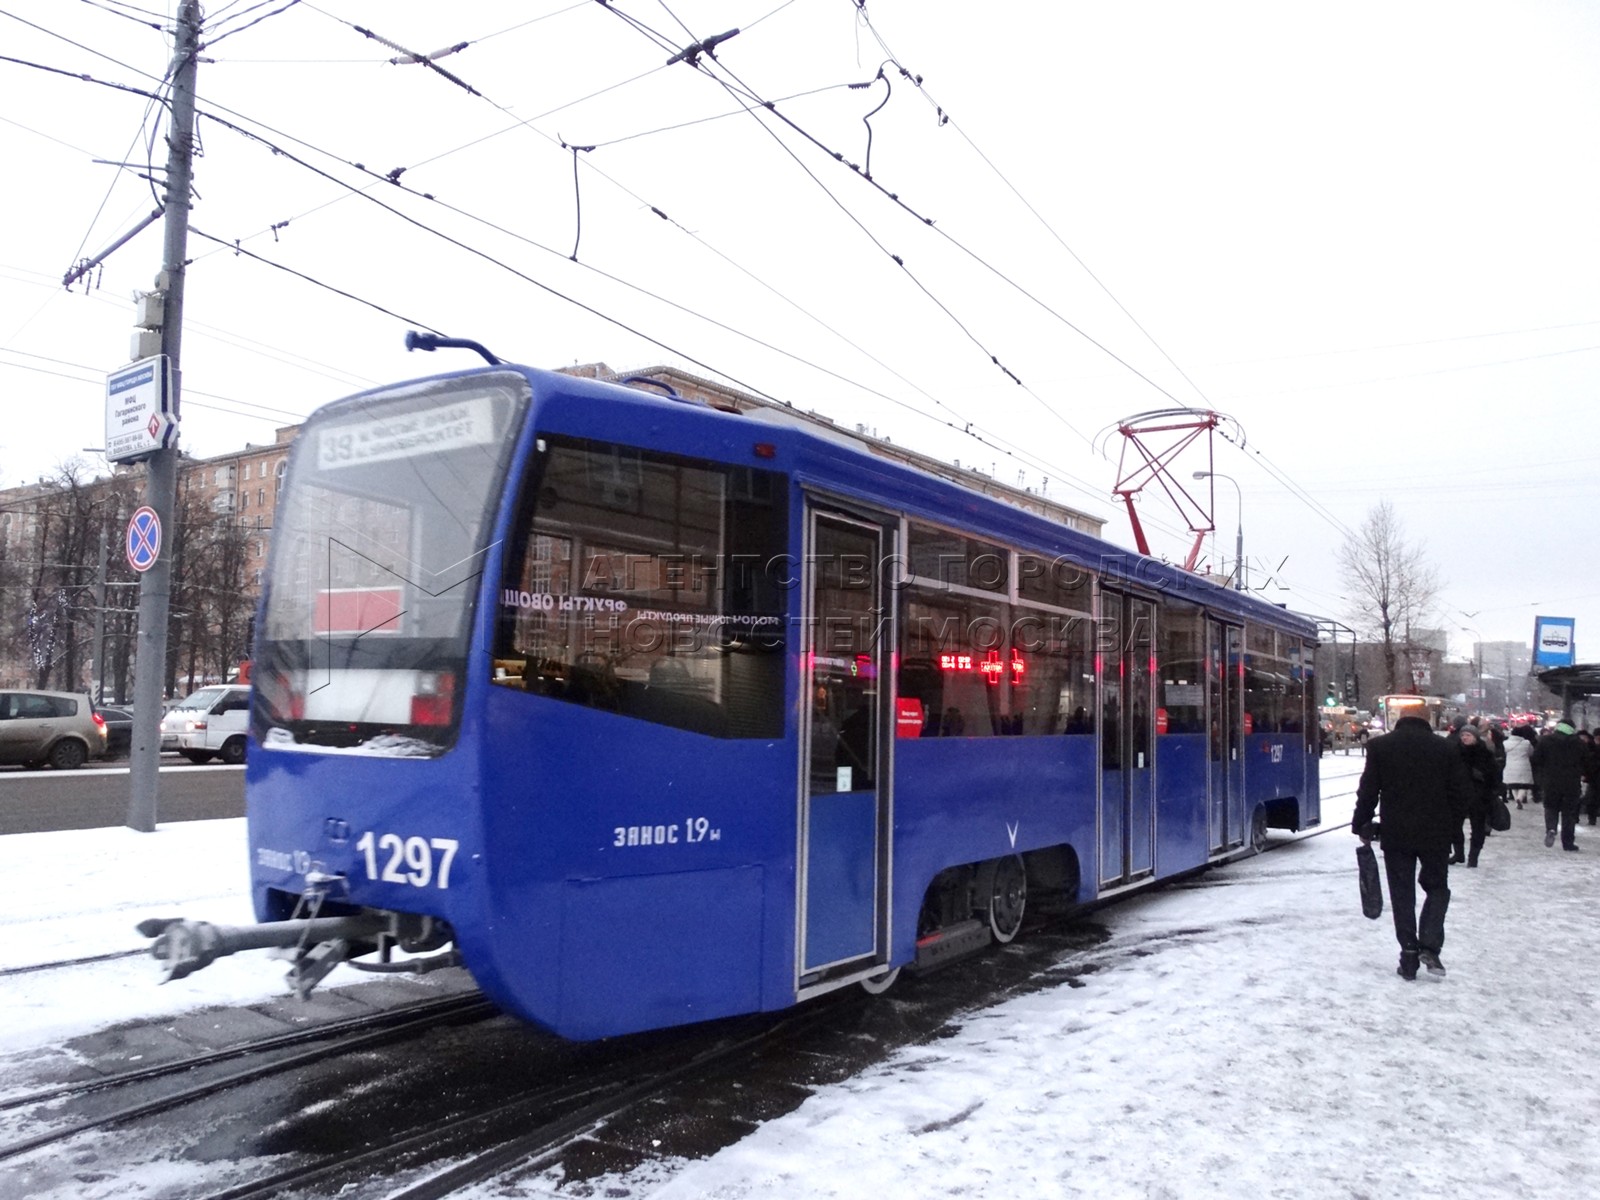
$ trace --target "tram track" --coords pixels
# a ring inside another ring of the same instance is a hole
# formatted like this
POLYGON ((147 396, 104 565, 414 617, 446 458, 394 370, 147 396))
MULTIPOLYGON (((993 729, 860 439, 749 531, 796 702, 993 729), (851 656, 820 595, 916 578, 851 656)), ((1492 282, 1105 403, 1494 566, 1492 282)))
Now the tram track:
POLYGON ((148 949, 138 948, 75 958, 0 968, 0 978, 91 965, 145 955, 148 955, 148 949))
POLYGON ((97 1115, 0 1146, 0 1162, 71 1139, 89 1131, 168 1111, 249 1082, 408 1038, 438 1027, 487 1019, 498 1012, 494 1005, 476 994, 430 1000, 231 1046, 171 1062, 56 1086, 0 1100, 0 1113, 41 1107, 101 1092, 131 1089, 243 1059, 275 1055, 268 1060, 225 1073, 210 1075, 164 1095, 127 1102, 97 1115), (315 1043, 325 1043, 296 1053, 279 1053, 315 1043))
POLYGON ((432 1125, 331 1161, 278 1171, 247 1183, 207 1194, 203 1200, 257 1200, 311 1187, 323 1187, 325 1194, 353 1195, 360 1181, 351 1177, 378 1167, 384 1169, 383 1194, 391 1200, 436 1200, 461 1188, 512 1171, 519 1173, 548 1168, 571 1142, 602 1127, 633 1108, 674 1088, 736 1070, 759 1054, 778 1052, 826 1028, 836 1017, 835 1006, 822 1006, 778 1018, 741 1018, 740 1027, 756 1024, 754 1031, 740 1029, 685 1058, 683 1045, 674 1039, 645 1053, 591 1066, 577 1078, 531 1089, 493 1106, 432 1125), (394 1188, 397 1176, 427 1171, 427 1160, 453 1156, 460 1159, 442 1171, 394 1188))

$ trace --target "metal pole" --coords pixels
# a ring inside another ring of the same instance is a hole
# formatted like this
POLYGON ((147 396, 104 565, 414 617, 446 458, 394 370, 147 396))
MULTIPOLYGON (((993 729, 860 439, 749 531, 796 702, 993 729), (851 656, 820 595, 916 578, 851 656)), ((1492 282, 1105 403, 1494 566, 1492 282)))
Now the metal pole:
POLYGON ((94 642, 94 698, 96 705, 104 702, 105 652, 105 637, 104 620, 106 597, 108 534, 106 518, 102 515, 99 533, 99 542, 95 581, 93 630, 94 642))
MULTIPOLYGON (((171 577, 170 545, 175 502, 178 450, 175 446, 159 448, 147 459, 146 503, 158 514, 164 544, 155 562, 141 577, 133 702, 135 719, 130 748, 130 791, 126 823, 132 829, 149 833, 156 829, 163 680, 166 660, 171 577)), ((188 221, 190 206, 197 53, 201 16, 199 0, 184 0, 177 19, 169 132, 163 266, 158 285, 166 294, 162 332, 162 352, 169 361, 172 378, 172 411, 180 413, 181 387, 180 354, 188 221)))

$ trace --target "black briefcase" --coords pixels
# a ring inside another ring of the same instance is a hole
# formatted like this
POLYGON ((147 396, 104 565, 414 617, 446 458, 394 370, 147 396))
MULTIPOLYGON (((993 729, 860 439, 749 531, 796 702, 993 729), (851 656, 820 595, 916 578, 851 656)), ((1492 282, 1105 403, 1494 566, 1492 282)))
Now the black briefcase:
POLYGON ((1376 855, 1370 844, 1362 843, 1356 849, 1362 911, 1367 918, 1376 919, 1382 915, 1384 906, 1380 874, 1376 855))

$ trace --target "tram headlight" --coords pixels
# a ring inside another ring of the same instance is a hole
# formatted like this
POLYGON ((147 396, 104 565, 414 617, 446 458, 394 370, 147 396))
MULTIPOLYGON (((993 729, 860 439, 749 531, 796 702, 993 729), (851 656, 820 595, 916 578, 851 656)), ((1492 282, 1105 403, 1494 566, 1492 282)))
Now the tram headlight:
POLYGON ((425 672, 418 675, 415 690, 411 702, 411 724, 416 725, 448 725, 452 715, 455 680, 453 674, 448 672, 425 672))

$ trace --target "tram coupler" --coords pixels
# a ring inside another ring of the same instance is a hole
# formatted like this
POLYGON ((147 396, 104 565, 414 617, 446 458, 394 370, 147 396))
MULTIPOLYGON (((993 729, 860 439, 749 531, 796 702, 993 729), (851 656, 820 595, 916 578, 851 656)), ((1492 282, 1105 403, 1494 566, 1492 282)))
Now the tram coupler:
MULTIPOLYGON (((280 947, 293 948, 310 946, 319 951, 325 942, 344 941, 347 955, 349 942, 371 939, 391 929, 391 915, 376 912, 333 917, 298 919, 244 926, 218 926, 208 922, 183 919, 148 919, 139 923, 136 930, 143 936, 155 939, 150 947, 151 955, 163 964, 163 982, 180 979, 211 964, 214 960, 246 950, 280 947)), ((315 976, 306 990, 342 960, 341 955, 315 976)))

